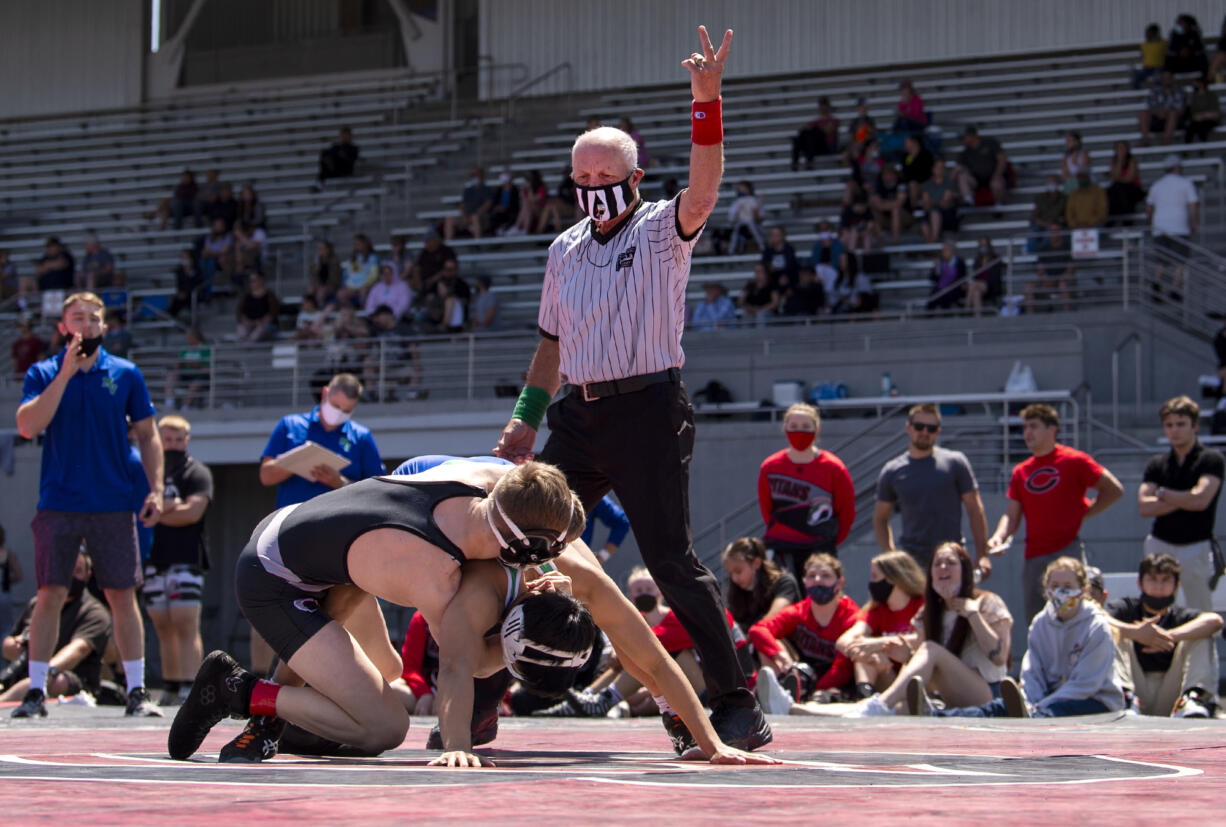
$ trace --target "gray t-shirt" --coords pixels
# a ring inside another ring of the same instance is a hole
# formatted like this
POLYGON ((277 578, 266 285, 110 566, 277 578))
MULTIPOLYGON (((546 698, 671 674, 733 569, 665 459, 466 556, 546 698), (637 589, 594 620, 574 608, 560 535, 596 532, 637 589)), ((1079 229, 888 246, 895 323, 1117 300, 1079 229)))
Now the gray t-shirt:
POLYGON ((977 483, 968 460, 963 453, 936 446, 931 457, 916 460, 906 453, 884 464, 878 479, 877 500, 894 504, 901 514, 902 530, 897 542, 898 548, 926 557, 942 542, 962 540, 962 495, 977 488, 977 483))

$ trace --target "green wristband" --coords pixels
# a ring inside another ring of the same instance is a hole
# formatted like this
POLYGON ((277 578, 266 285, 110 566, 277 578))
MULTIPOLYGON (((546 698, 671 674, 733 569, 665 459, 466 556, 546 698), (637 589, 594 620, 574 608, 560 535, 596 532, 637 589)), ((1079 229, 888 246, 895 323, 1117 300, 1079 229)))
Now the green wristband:
POLYGON ((538 428, 553 397, 548 392, 538 387, 527 385, 521 392, 514 409, 513 418, 522 420, 536 431, 538 428))

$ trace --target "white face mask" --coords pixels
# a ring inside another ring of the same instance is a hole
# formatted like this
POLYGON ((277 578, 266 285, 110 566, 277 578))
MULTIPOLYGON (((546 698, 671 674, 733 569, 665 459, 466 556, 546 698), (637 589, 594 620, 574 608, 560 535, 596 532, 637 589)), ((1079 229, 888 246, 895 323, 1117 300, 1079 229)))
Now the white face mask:
POLYGON ((325 424, 331 427, 336 427, 343 424, 351 418, 352 413, 343 411, 333 405, 325 399, 320 406, 320 415, 325 424))

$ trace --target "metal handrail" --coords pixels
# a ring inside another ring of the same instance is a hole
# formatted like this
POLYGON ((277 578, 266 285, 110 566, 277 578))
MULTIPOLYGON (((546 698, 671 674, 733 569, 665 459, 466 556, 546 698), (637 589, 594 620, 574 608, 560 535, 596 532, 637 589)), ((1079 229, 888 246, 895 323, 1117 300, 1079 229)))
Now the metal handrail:
POLYGON ((1119 378, 1120 356, 1123 349, 1130 343, 1135 343, 1134 370, 1134 387, 1136 414, 1140 418, 1142 411, 1142 357, 1143 345, 1142 340, 1138 332, 1134 331, 1129 334, 1114 347, 1112 353, 1112 425, 1117 432, 1119 428, 1119 378))
POLYGON ((529 90, 562 71, 566 73, 566 93, 567 97, 573 92, 573 67, 569 61, 564 61, 513 89, 508 95, 506 101, 506 121, 511 122, 514 118, 514 103, 529 90))
POLYGON ((908 311, 921 305, 925 307, 933 301, 944 297, 974 281, 978 276, 996 266, 1005 262, 998 256, 972 272, 923 299, 910 300, 907 304, 908 311))

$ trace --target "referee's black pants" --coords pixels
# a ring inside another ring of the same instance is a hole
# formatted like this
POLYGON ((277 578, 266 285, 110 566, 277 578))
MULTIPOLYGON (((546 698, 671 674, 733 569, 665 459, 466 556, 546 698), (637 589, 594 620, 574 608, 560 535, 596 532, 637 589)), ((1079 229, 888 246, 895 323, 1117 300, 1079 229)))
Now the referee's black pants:
POLYGON ((639 391, 585 402, 577 389, 548 408, 550 435, 538 458, 561 469, 589 512, 610 489, 615 492, 629 520, 645 564, 663 596, 695 643, 711 705, 750 706, 755 703, 736 655, 717 579, 697 558, 692 547, 689 517, 689 469, 695 438, 693 411, 685 386, 679 380, 657 383, 639 391))

